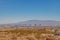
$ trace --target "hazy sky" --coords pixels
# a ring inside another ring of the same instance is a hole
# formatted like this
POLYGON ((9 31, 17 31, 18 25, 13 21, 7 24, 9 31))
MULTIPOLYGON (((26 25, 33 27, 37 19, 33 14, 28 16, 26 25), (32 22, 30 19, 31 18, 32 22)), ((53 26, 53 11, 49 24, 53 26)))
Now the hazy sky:
POLYGON ((7 23, 13 23, 27 20, 56 20, 60 21, 60 0, 0 0, 0 24, 4 23, 2 24, 7 23))

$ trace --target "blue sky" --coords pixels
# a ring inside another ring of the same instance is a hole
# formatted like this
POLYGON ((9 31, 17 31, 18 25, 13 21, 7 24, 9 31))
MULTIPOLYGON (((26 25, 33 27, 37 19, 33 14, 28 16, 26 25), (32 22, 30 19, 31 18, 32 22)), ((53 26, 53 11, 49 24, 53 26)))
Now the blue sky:
POLYGON ((0 24, 11 23, 20 22, 20 21, 33 20, 55 20, 60 21, 60 0, 0 0, 0 24))

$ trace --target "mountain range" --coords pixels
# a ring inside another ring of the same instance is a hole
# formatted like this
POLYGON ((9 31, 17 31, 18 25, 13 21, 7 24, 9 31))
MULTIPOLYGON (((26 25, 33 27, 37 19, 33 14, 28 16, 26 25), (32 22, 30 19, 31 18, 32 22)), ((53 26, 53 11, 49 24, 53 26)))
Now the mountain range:
POLYGON ((22 22, 9 24, 5 24, 5 25, 12 26, 25 26, 23 25, 28 26, 60 26, 60 21, 48 20, 27 20, 29 21, 24 21, 22 22))

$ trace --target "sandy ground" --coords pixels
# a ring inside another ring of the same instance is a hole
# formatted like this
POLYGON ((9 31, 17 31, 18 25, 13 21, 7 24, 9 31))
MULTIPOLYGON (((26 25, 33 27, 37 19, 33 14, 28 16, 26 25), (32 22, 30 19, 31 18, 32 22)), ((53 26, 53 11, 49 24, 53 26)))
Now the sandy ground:
POLYGON ((6 28, 8 29, 3 29, 1 30, 0 28, 0 40, 60 40, 60 36, 56 36, 54 35, 55 31, 51 29, 10 29, 6 28))

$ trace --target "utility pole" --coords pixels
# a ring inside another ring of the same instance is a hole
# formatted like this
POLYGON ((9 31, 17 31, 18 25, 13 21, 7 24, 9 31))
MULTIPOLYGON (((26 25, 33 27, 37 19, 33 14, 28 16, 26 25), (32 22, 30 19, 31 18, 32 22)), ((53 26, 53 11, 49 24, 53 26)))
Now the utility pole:
POLYGON ((41 24, 38 25, 41 26, 41 24))
POLYGON ((37 26, 37 24, 33 24, 36 26, 37 26))

